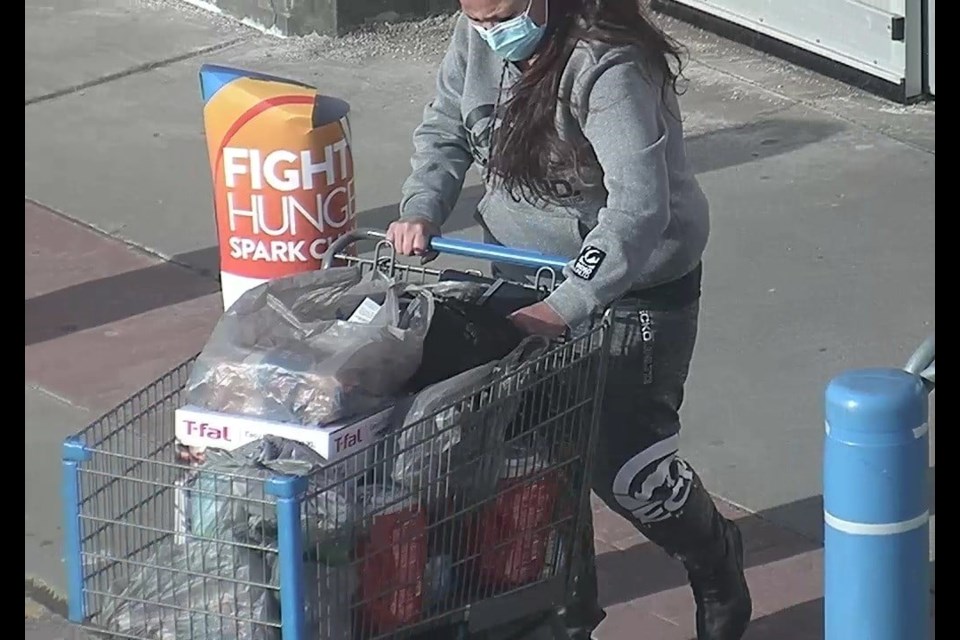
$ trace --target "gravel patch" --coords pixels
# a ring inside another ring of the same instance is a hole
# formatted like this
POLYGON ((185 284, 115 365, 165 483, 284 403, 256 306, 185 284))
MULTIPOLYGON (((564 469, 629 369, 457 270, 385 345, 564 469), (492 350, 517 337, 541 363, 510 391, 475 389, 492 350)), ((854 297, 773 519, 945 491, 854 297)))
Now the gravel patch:
POLYGON ((367 24, 350 33, 338 38, 327 36, 313 35, 301 37, 298 44, 299 52, 292 54, 314 58, 319 57, 348 62, 357 62, 375 58, 385 58, 418 61, 434 61, 442 58, 459 14, 444 16, 437 16, 415 21, 406 21, 398 19, 385 19, 367 24))

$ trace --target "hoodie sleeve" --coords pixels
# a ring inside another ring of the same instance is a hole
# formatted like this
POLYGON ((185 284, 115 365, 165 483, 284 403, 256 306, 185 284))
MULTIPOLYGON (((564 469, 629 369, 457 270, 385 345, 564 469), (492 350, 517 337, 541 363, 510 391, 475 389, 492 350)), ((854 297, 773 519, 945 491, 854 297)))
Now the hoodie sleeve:
POLYGON ((661 109, 661 91, 635 61, 622 61, 607 66, 585 83, 578 103, 587 107, 582 120, 582 131, 592 147, 603 172, 604 185, 608 194, 605 206, 598 212, 598 223, 584 239, 579 256, 564 268, 564 282, 547 298, 547 304, 570 326, 576 326, 623 295, 637 282, 656 251, 670 220, 670 197, 666 151, 666 126, 661 109))
POLYGON ((435 96, 425 109, 422 121, 413 134, 414 150, 411 159, 412 172, 403 185, 400 206, 400 218, 427 218, 439 226, 444 223, 458 200, 466 175, 473 161, 461 115, 461 100, 464 83, 467 42, 466 24, 460 18, 438 72, 435 96))

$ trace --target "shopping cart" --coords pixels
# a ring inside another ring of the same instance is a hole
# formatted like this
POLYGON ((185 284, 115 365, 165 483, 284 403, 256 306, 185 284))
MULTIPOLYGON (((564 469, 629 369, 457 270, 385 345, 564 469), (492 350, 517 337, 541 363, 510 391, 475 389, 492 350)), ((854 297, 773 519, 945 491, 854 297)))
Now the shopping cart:
MULTIPOLYGON (((609 349, 609 320, 603 316, 588 329, 549 344, 524 362, 518 361, 411 424, 396 425, 367 446, 305 477, 266 471, 209 472, 181 462, 174 434, 174 410, 182 405, 193 359, 185 362, 64 443, 62 492, 70 619, 112 637, 245 640, 367 640, 415 637, 468 637, 531 618, 549 620, 560 634, 558 620, 571 598, 590 507, 589 481, 609 349)), ((324 265, 351 263, 409 281, 432 283, 443 278, 444 271, 399 263, 381 231, 355 231, 333 244, 324 265), (357 257, 349 245, 366 238, 378 242, 372 257, 357 257)), ((532 289, 554 286, 562 259, 439 237, 431 244, 434 251, 520 265, 537 271, 532 289)))

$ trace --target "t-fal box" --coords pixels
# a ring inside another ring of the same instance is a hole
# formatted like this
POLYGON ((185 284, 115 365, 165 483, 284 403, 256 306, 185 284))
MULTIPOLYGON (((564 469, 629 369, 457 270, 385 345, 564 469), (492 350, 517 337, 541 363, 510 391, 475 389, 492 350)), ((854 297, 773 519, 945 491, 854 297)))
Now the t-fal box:
POLYGON ((187 405, 175 411, 175 434, 179 444, 190 447, 215 448, 230 451, 264 436, 270 435, 300 442, 310 447, 329 462, 336 461, 372 443, 377 435, 387 427, 394 409, 392 405, 364 418, 353 418, 323 426, 304 426, 205 410, 192 405, 187 405))
MULTIPOLYGON (((351 419, 323 426, 304 426, 205 410, 189 404, 175 411, 175 433, 178 444, 191 447, 233 450, 267 435, 271 435, 300 442, 314 450, 330 464, 369 445, 389 426, 395 407, 391 406, 365 417, 351 419)), ((175 518, 176 544, 183 544, 190 529, 190 492, 187 488, 195 477, 193 472, 176 483, 175 498, 175 518)), ((368 456, 349 463, 351 469, 364 468, 368 463, 368 456)))

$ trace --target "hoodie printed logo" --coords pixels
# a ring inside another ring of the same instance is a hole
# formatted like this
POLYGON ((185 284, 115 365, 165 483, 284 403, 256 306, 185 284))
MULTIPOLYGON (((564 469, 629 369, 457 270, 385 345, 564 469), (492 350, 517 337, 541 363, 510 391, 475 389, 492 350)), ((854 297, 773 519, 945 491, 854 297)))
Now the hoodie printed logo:
POLYGON ((601 266, 607 254, 600 249, 591 245, 583 248, 573 266, 572 270, 575 275, 585 280, 592 280, 600 266, 601 266))
POLYGON ((466 117, 464 121, 464 126, 466 130, 468 143, 475 161, 481 166, 486 166, 489 158, 493 126, 494 104, 483 104, 473 109, 466 117))
MULTIPOLYGON (((499 118, 495 123, 493 104, 481 104, 470 111, 464 119, 464 126, 469 147, 475 162, 481 167, 487 167, 492 150, 493 135, 495 130, 500 124, 499 118)), ((542 192, 547 193, 556 201, 568 206, 582 203, 584 199, 581 191, 569 181, 564 179, 551 178, 546 180, 541 180, 537 185, 542 192)), ((513 196, 515 202, 521 202, 521 198, 513 196)))

